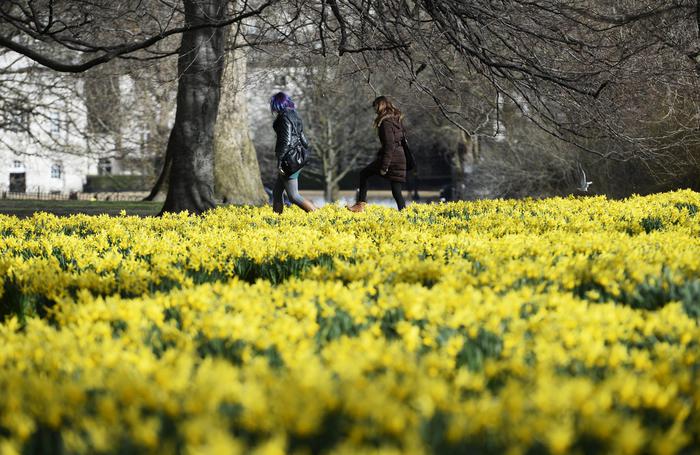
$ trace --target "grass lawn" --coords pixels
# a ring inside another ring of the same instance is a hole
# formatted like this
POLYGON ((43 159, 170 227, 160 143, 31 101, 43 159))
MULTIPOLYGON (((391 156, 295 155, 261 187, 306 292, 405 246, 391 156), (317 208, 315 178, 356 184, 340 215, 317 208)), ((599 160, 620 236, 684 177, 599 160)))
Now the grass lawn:
POLYGON ((107 214, 112 215, 119 215, 121 210, 125 210, 127 215, 134 215, 143 216, 156 215, 162 207, 163 201, 150 202, 132 201, 95 201, 73 200, 22 200, 0 199, 0 214, 9 214, 27 218, 36 212, 46 212, 58 215, 86 214, 91 215, 107 214))

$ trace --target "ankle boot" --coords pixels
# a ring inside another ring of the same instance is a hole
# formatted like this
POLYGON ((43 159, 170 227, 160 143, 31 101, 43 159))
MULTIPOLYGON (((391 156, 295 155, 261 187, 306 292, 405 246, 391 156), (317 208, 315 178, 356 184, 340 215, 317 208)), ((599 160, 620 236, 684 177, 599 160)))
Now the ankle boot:
POLYGON ((363 212, 367 204, 368 203, 364 202, 360 201, 361 202, 356 202, 353 206, 349 206, 347 207, 349 211, 356 212, 363 212))
POLYGON ((273 212, 277 214, 282 214, 283 212, 284 204, 281 203, 277 204, 278 203, 273 203, 273 212))
POLYGON ((317 210, 317 208, 309 199, 305 200, 301 203, 301 208, 307 212, 309 212, 317 210))

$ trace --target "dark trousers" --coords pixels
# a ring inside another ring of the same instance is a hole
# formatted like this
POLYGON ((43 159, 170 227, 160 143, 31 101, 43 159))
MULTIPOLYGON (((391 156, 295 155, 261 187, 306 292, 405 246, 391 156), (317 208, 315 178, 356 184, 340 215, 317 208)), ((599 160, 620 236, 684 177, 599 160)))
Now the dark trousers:
MULTIPOLYGON (((367 202, 367 183, 369 178, 373 176, 381 176, 375 164, 371 164, 364 168, 360 173, 360 182, 358 198, 358 202, 367 202)), ((398 209, 401 210, 405 208, 405 201, 402 192, 402 182, 390 181, 392 194, 397 204, 398 209)))

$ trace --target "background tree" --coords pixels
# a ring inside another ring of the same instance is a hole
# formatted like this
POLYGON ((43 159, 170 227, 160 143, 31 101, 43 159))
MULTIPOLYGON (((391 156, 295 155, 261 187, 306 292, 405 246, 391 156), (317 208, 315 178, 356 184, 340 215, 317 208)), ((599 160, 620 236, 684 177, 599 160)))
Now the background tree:
POLYGON ((249 119, 245 88, 247 72, 247 53, 244 49, 236 48, 236 41, 242 39, 237 33, 229 32, 228 45, 232 50, 226 55, 224 73, 222 79, 222 100, 215 129, 214 156, 215 191, 218 196, 228 203, 261 205, 266 203, 268 199, 263 187, 254 145, 249 133, 248 123, 249 119))
MULTIPOLYGON (((502 106, 515 105, 524 119, 562 142, 547 141, 549 149, 530 158, 522 141, 513 149, 514 141, 504 143, 535 165, 537 155, 557 161, 546 172, 550 178, 559 178, 579 160, 607 170, 602 189, 621 193, 630 172, 649 189, 662 175, 670 185, 683 170, 697 169, 694 149, 698 134, 688 127, 696 114, 698 37, 696 2, 590 2, 559 1, 513 2, 448 2, 391 4, 379 11, 385 20, 377 22, 379 31, 396 40, 395 58, 405 80, 432 98, 446 119, 463 132, 465 138, 484 137, 479 132, 480 118, 453 100, 461 92, 459 74, 468 74, 472 81, 491 89, 490 99, 503 99, 502 106), (657 97, 663 90, 686 95, 686 102, 669 105, 665 96, 657 97), (663 110, 674 115, 662 115, 663 125, 656 120, 663 110), (573 147, 583 153, 578 155, 563 151, 573 147), (402 46, 408 40, 412 46, 402 46)), ((504 167, 490 166, 491 176, 503 173, 501 181, 512 179, 504 167)), ((542 167, 532 166, 533 182, 542 181, 542 167)), ((358 13, 340 10, 341 17, 349 18, 358 13)), ((498 123, 503 114, 497 104, 495 114, 498 123)), ((552 185, 543 185, 538 189, 550 191, 552 185)), ((517 160, 507 167, 515 171, 517 160)))
POLYGON ((137 172, 147 175, 153 174, 154 158, 164 152, 163 136, 167 139, 174 112, 175 62, 171 59, 157 59, 139 64, 126 60, 112 61, 78 74, 56 72, 6 49, 0 49, 0 62, 4 63, 0 69, 0 118, 12 121, 7 123, 0 121, 0 127, 6 134, 0 135, 3 147, 19 157, 29 155, 52 157, 63 155, 88 156, 96 162, 100 159, 118 160, 119 165, 115 172, 137 172))
POLYGON ((178 71, 179 79, 176 117, 166 151, 166 158, 172 156, 167 195, 162 212, 176 212, 187 210, 197 213, 215 207, 214 194, 213 152, 214 130, 219 105, 225 40, 224 28, 197 27, 212 20, 221 21, 225 16, 227 3, 223 0, 213 0, 204 2, 185 1, 185 24, 191 28, 182 34, 178 71))
MULTIPOLYGON (((79 72, 116 58, 137 55, 147 59, 148 48, 172 35, 183 34, 179 50, 180 76, 177 117, 168 149, 172 155, 171 181, 165 211, 191 210, 197 212, 213 206, 211 126, 218 107, 221 64, 220 28, 251 19, 256 29, 246 39, 278 41, 318 54, 356 54, 371 71, 373 62, 383 62, 382 67, 402 76, 411 86, 430 96, 444 117, 469 137, 479 133, 469 111, 452 107, 452 94, 459 90, 451 82, 455 74, 467 74, 489 86, 492 94, 486 98, 510 100, 537 127, 593 156, 622 162, 636 159, 661 162, 671 155, 683 169, 689 161, 688 147, 695 143, 694 133, 681 125, 672 133, 638 134, 628 120, 632 117, 629 89, 645 75, 664 88, 676 86, 697 93, 698 38, 697 1, 658 2, 650 0, 620 2, 564 0, 514 0, 509 2, 445 0, 439 2, 404 0, 368 1, 340 0, 310 1, 252 0, 237 7, 233 15, 223 11, 225 0, 187 0, 164 14, 144 14, 137 1, 107 2, 27 1, 13 0, 0 4, 0 16, 6 21, 0 35, 0 44, 58 71, 79 72), (201 134, 191 134, 191 125, 199 123, 201 134), (200 123, 188 117, 205 111, 200 123), (673 152, 670 143, 680 144, 683 152, 673 152), (114 25, 108 35, 104 32, 105 22, 114 25), (83 54, 88 58, 68 58, 83 54)), ((496 102, 496 117, 501 116, 496 102)))
POLYGON ((171 36, 181 34, 182 40, 179 48, 177 113, 166 151, 166 163, 173 163, 168 166, 169 187, 163 211, 189 210, 198 213, 214 206, 213 147, 213 131, 218 109, 224 47, 223 39, 224 27, 261 14, 273 1, 261 1, 253 5, 246 1, 229 13, 227 0, 183 0, 183 8, 176 4, 162 10, 144 10, 139 2, 99 2, 81 3, 48 0, 41 2, 12 1, 0 4, 0 16, 6 21, 8 33, 0 36, 0 44, 54 70, 65 72, 82 72, 119 57, 144 59, 173 55, 175 51, 152 51, 153 46, 171 36), (89 55, 78 64, 71 61, 71 55, 89 55), (109 33, 103 31, 106 24, 110 24, 109 33), (54 49, 58 46, 61 51, 57 56, 54 49))
POLYGON ((339 183, 348 173, 370 162, 375 158, 378 147, 376 132, 372 127, 374 113, 371 107, 374 96, 353 65, 342 58, 329 57, 311 59, 307 58, 299 75, 295 78, 302 93, 303 113, 305 120, 305 128, 313 150, 312 159, 305 172, 323 184, 325 201, 329 202, 337 200, 339 191, 339 183))
POLYGON ((1 67, 0 71, 0 126, 0 144, 18 156, 31 155, 47 156, 57 152, 72 154, 85 153, 84 147, 71 140, 70 131, 85 131, 85 127, 81 123, 81 116, 85 111, 82 95, 78 90, 81 80, 74 75, 61 75, 56 78, 51 70, 30 63, 11 52, 4 50, 0 52, 1 67), (36 147, 28 146, 36 143, 36 147))

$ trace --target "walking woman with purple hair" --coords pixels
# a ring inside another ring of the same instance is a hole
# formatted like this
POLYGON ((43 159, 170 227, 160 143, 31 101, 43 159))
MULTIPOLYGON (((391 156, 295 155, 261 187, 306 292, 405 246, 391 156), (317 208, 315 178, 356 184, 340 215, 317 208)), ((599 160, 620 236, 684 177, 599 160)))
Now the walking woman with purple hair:
POLYGON ((281 161, 286 155, 300 145, 307 149, 309 145, 303 131, 303 125, 301 119, 297 113, 295 105, 291 98, 283 92, 279 92, 271 97, 270 102, 271 112, 277 115, 273 123, 273 128, 276 134, 276 143, 275 150, 278 171, 277 178, 273 191, 273 212, 282 214, 283 208, 283 192, 286 192, 290 201, 304 210, 309 212, 317 209, 312 202, 303 198, 298 191, 298 179, 301 169, 289 175, 285 175, 282 170, 281 161))
POLYGON ((377 114, 373 126, 377 128, 381 146, 377 158, 360 172, 360 184, 356 204, 347 208, 354 212, 362 212, 367 204, 367 180, 373 176, 380 176, 390 181, 392 194, 397 204, 398 210, 405 209, 405 201, 402 194, 402 185, 406 180, 407 160, 404 148, 405 140, 405 131, 402 124, 402 112, 385 96, 381 96, 374 99, 373 106, 377 114))

